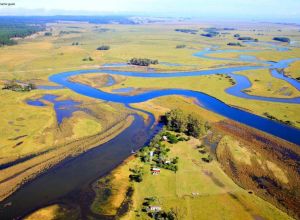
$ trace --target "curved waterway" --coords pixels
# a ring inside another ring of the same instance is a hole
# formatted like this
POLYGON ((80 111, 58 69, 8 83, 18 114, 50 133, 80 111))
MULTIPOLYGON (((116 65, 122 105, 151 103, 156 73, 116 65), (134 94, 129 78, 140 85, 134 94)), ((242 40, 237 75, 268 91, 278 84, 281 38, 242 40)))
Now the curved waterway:
MULTIPOLYGON (((143 102, 155 98, 170 95, 181 95, 196 98, 198 104, 202 107, 231 119, 263 131, 291 142, 300 145, 300 130, 259 116, 228 105, 221 101, 213 97, 203 93, 195 91, 179 89, 166 89, 151 91, 140 94, 129 96, 118 94, 105 92, 86 85, 69 81, 69 77, 81 74, 93 73, 141 77, 157 77, 161 78, 170 77, 179 77, 194 76, 214 74, 226 74, 235 79, 236 84, 225 91, 229 94, 244 98, 265 101, 295 103, 300 104, 299 98, 290 98, 284 99, 255 96, 250 95, 243 92, 244 89, 249 88, 251 84, 247 77, 235 73, 246 70, 271 69, 274 77, 282 79, 286 81, 299 90, 300 86, 299 82, 286 77, 279 73, 276 68, 285 68, 292 62, 300 59, 294 59, 284 60, 277 63, 273 62, 256 62, 255 58, 251 56, 243 56, 242 61, 250 61, 255 65, 247 66, 243 66, 188 72, 162 73, 130 72, 122 71, 97 69, 91 70, 81 70, 61 73, 53 75, 49 78, 51 81, 85 96, 113 102, 123 103, 128 107, 133 103, 143 102)), ((154 134, 156 130, 151 128, 154 122, 154 118, 150 114, 150 122, 148 126, 145 125, 143 119, 139 116, 135 114, 135 119, 131 126, 110 141, 75 158, 68 160, 57 167, 49 171, 23 186, 9 197, 0 203, 0 219, 10 219, 19 218, 31 211, 45 205, 57 202, 69 194, 76 193, 96 179, 112 170, 117 165, 130 155, 132 149, 137 149, 141 146, 154 134)), ((200 52, 194 55, 203 58, 207 58, 208 53, 200 52)), ((218 53, 223 52, 218 49, 218 53)), ((244 52, 240 50, 237 52, 244 52)))
POLYGON ((138 115, 134 115, 135 119, 131 125, 120 134, 111 140, 103 144, 99 147, 94 148, 79 156, 68 160, 57 167, 49 171, 23 186, 8 198, 0 203, 0 219, 3 220, 18 219, 38 208, 53 203, 60 202, 63 197, 72 194, 79 200, 81 199, 78 195, 81 189, 88 186, 92 182, 99 177, 105 175, 113 169, 130 155, 132 150, 136 150, 146 142, 152 134, 156 134, 157 130, 150 130, 149 124, 145 125, 142 117, 138 115), (12 204, 6 206, 4 204, 12 204))

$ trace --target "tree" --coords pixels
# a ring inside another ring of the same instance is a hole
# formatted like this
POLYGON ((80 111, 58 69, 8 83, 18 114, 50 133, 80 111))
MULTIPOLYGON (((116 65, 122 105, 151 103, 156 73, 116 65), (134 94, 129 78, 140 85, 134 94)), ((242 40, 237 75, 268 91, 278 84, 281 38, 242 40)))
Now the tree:
POLYGON ((37 88, 35 84, 31 83, 29 83, 28 86, 30 90, 36 89, 37 88))
POLYGON ((179 45, 177 45, 176 48, 177 49, 185 48, 187 46, 183 44, 179 45))
POLYGON ((143 167, 139 167, 137 166, 133 169, 128 169, 133 173, 129 175, 129 177, 130 181, 141 182, 143 181, 143 173, 144 175, 143 167))
POLYGON ((201 132, 201 124, 197 118, 193 115, 190 114, 188 117, 187 130, 187 134, 194 137, 198 138, 200 136, 201 132))
POLYGON ((98 46, 97 50, 109 50, 110 48, 111 47, 107 45, 103 45, 99 47, 98 46))
POLYGON ((172 110, 166 114, 167 123, 167 127, 171 130, 178 132, 184 132, 186 131, 187 123, 187 118, 184 114, 182 110, 178 109, 174 109, 172 110))

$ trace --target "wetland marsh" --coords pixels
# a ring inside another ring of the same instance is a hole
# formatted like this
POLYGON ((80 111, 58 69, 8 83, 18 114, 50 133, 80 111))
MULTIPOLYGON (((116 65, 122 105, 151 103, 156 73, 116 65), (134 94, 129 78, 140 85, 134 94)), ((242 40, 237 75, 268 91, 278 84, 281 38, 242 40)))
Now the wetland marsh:
MULTIPOLYGON (((222 31, 226 24, 185 23, 175 22, 170 25, 164 23, 135 25, 79 23, 46 23, 46 30, 51 31, 51 35, 41 35, 33 39, 20 39, 18 45, 1 47, 0 76, 1 83, 14 78, 35 83, 38 89, 28 92, 20 93, 12 91, 1 90, 1 132, 0 154, 1 191, 0 217, 4 219, 21 218, 42 207, 54 204, 76 206, 76 213, 83 218, 99 219, 112 216, 89 210, 95 195, 89 193, 94 182, 112 171, 128 157, 144 146, 161 128, 160 117, 171 109, 182 108, 189 112, 196 112, 196 116, 212 124, 211 132, 221 135, 214 144, 217 152, 211 166, 199 161, 194 149, 204 141, 203 137, 176 145, 170 145, 171 154, 180 158, 179 168, 184 167, 196 176, 194 185, 187 180, 189 175, 181 171, 177 174, 167 173, 160 176, 164 191, 156 188, 150 173, 146 172, 145 187, 154 189, 166 209, 173 208, 177 198, 184 208, 180 212, 187 213, 190 219, 201 216, 205 219, 208 215, 202 206, 201 212, 192 214, 191 209, 196 209, 197 201, 203 203, 206 198, 193 200, 184 197, 211 182, 216 186, 201 191, 212 202, 219 204, 215 218, 222 216, 222 201, 230 201, 239 211, 235 215, 233 210, 226 209, 227 217, 232 219, 256 217, 287 219, 291 218, 278 208, 297 218, 299 210, 291 204, 285 205, 274 200, 281 198, 276 188, 273 196, 265 195, 244 176, 239 180, 221 159, 230 158, 233 164, 242 167, 233 149, 230 155, 226 146, 238 141, 236 149, 250 157, 259 152, 259 161, 267 157, 265 151, 255 150, 249 154, 247 135, 228 129, 233 127, 247 131, 257 138, 255 147, 265 149, 275 142, 274 148, 286 156, 280 159, 273 157, 263 164, 264 169, 274 172, 273 179, 289 190, 298 193, 297 187, 293 188, 295 179, 285 173, 298 170, 300 123, 299 107, 300 101, 300 83, 297 78, 300 48, 292 44, 272 42, 280 27, 286 35, 292 35, 294 40, 300 40, 300 35, 293 25, 271 24, 265 32, 262 24, 241 24, 227 34, 212 38, 201 36, 203 26, 216 25, 222 31), (244 47, 232 50, 227 44, 236 33, 258 37, 260 41, 253 43, 243 42, 244 47), (159 63, 148 66, 127 65, 128 61, 134 57, 157 59, 159 63), (198 30, 199 34, 182 33, 174 30, 181 26, 198 30), (110 45, 109 50, 97 50, 99 45, 110 45), (246 187, 256 192, 256 196, 249 196, 246 187), (253 27, 260 29, 264 35, 257 35, 253 27), (165 188, 169 183, 171 187, 169 193, 165 188), (284 165, 283 160, 287 160, 290 167, 284 165), (252 210, 246 213, 242 207, 252 210), (173 186, 176 178, 181 179, 173 186), (226 197, 219 196, 226 191, 226 197), (186 46, 178 48, 182 43, 186 46)), ((144 198, 155 195, 134 184, 133 207, 138 211, 144 198)), ((139 219, 131 208, 124 219, 139 219)), ((142 165, 134 159, 128 164, 139 164, 149 170, 149 165, 142 165)), ((258 166, 253 158, 248 166, 258 166)))

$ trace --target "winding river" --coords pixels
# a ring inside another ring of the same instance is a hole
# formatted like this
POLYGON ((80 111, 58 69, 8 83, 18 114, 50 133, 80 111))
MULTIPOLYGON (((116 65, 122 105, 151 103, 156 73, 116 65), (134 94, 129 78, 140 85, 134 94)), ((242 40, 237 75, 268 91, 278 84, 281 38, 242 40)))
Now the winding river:
MULTIPOLYGON (((242 62, 253 63, 253 65, 232 67, 227 67, 216 69, 187 72, 159 73, 137 72, 118 71, 109 69, 80 70, 60 73, 51 76, 49 79, 53 82, 59 85, 70 89, 77 93, 94 98, 113 102, 122 103, 129 108, 131 103, 137 103, 149 100, 158 97, 170 95, 181 95, 196 98, 200 106, 221 115, 294 143, 300 146, 300 130, 228 105, 220 100, 201 92, 179 89, 166 89, 150 91, 135 95, 129 96, 113 93, 108 93, 86 85, 69 81, 69 77, 81 74, 93 73, 139 77, 157 77, 161 78, 174 77, 196 76, 214 74, 227 74, 235 80, 236 84, 225 90, 228 94, 246 99, 265 101, 300 104, 300 97, 294 98, 275 98, 255 96, 243 92, 243 90, 251 87, 251 83, 247 77, 235 73, 246 70, 271 69, 273 77, 279 78, 289 83, 300 91, 300 83, 295 80, 283 76, 277 69, 285 68, 291 63, 300 59, 293 59, 283 60, 279 62, 266 62, 257 60, 255 57, 244 55, 237 59, 228 59, 242 62)), ((59 201, 67 195, 81 190, 97 178, 107 173, 129 156, 132 149, 136 149, 143 145, 156 131, 152 126, 154 122, 153 116, 150 115, 151 122, 146 126, 141 116, 135 115, 135 120, 129 127, 116 137, 110 141, 79 156, 49 171, 23 186, 9 197, 0 203, 0 219, 6 219, 19 218, 25 214, 39 207, 59 201), (11 205, 4 208, 6 203, 11 203, 11 205)), ((239 53, 250 52, 246 50, 234 50, 226 51, 218 50, 213 52, 208 49, 193 55, 200 58, 221 59, 226 58, 214 58, 206 55, 214 53, 239 52, 239 53)), ((114 84, 110 79, 110 85, 114 84)))

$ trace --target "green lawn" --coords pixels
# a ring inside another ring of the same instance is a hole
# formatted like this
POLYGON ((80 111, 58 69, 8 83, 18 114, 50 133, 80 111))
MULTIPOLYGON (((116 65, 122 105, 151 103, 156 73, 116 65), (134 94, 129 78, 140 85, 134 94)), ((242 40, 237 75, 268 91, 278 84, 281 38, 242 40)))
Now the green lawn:
MULTIPOLYGON (((145 173, 143 183, 134 183, 135 192, 133 198, 133 205, 132 211, 123 219, 148 219, 144 213, 140 211, 145 197, 157 197, 156 205, 160 206, 167 211, 171 209, 175 210, 182 217, 179 219, 251 219, 260 217, 266 219, 292 219, 267 202, 254 195, 249 193, 238 186, 223 172, 218 163, 214 160, 210 163, 206 163, 201 160, 202 155, 198 151, 195 146, 201 143, 197 140, 193 139, 187 142, 180 142, 170 147, 171 151, 170 156, 179 156, 179 169, 177 173, 162 169, 160 174, 154 177, 150 172, 150 165, 144 165, 145 173), (192 193, 200 193, 196 196, 192 196, 192 193)), ((137 162, 134 160, 131 166, 137 162)))
MULTIPOLYGON (((284 121, 289 120, 293 122, 295 127, 300 127, 300 115, 296 113, 299 111, 299 105, 297 104, 278 103, 262 101, 248 100, 227 94, 224 90, 232 85, 225 76, 210 75, 208 76, 182 77, 166 78, 149 78, 129 77, 110 87, 100 88, 103 90, 109 92, 115 89, 122 88, 132 87, 140 89, 152 89, 173 88, 186 89, 203 92, 217 98, 230 105, 236 106, 262 116, 266 112, 267 112, 279 119, 284 121)), ((244 73, 250 75, 250 80, 260 79, 261 81, 254 84, 251 94, 263 95, 267 96, 284 97, 281 95, 271 93, 279 90, 283 87, 288 86, 287 91, 292 91, 294 96, 298 96, 299 92, 282 80, 272 79, 272 89, 274 90, 269 91, 264 86, 270 78, 267 74, 262 74, 259 72, 253 72, 258 74, 254 76, 251 71, 251 73, 244 73)), ((96 73, 91 76, 95 77, 96 73)), ((82 77, 90 77, 86 75, 82 77)))

